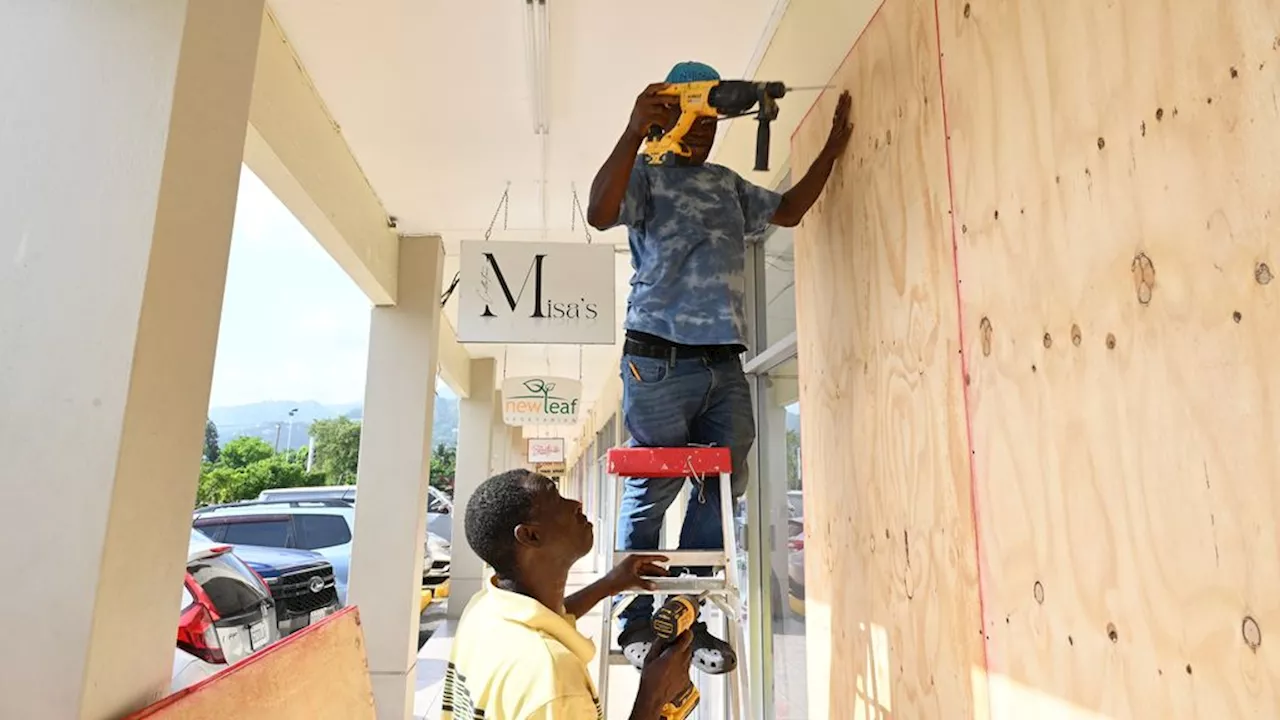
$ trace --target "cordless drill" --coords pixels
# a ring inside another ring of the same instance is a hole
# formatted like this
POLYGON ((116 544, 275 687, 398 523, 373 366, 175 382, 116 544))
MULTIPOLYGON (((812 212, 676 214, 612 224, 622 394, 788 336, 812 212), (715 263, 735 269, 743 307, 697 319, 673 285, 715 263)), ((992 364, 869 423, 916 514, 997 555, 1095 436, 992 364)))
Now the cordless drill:
POLYGON ((746 116, 754 109, 758 125, 756 150, 755 171, 768 170, 771 131, 770 123, 777 118, 779 111, 777 100, 787 93, 788 87, 782 82, 760 82, 740 80, 720 80, 671 84, 660 93, 679 97, 681 113, 675 127, 668 131, 658 126, 651 128, 644 152, 647 164, 673 166, 686 163, 693 153, 683 142, 684 136, 691 128, 695 120, 701 117, 712 117, 720 120, 746 116))
MULTIPOLYGON (((677 595, 668 599, 655 615, 651 624, 656 638, 651 647, 649 657, 655 657, 661 653, 686 631, 690 629, 699 614, 699 598, 683 595, 677 595)), ((700 693, 691 681, 685 689, 663 706, 659 716, 661 720, 683 720, 688 717, 700 702, 700 693)))

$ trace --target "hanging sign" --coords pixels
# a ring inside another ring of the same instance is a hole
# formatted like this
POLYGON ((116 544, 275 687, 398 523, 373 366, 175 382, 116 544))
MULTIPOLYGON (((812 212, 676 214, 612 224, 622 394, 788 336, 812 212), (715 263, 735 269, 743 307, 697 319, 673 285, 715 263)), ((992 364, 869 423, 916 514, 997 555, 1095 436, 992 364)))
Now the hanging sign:
POLYGON ((534 472, 549 477, 555 477, 563 475, 566 470, 564 461, 554 463, 538 463, 534 465, 534 472))
POLYGON ((503 423, 514 426, 533 425, 576 425, 580 405, 582 386, 580 381, 562 377, 528 376, 504 379, 502 388, 503 423))
POLYGON ((616 331, 615 256, 612 244, 463 241, 460 248, 460 275, 457 338, 462 343, 555 344, 614 344, 616 331))
POLYGON ((565 443, 564 438, 528 438, 527 443, 527 462, 536 466, 543 464, 565 462, 565 443))

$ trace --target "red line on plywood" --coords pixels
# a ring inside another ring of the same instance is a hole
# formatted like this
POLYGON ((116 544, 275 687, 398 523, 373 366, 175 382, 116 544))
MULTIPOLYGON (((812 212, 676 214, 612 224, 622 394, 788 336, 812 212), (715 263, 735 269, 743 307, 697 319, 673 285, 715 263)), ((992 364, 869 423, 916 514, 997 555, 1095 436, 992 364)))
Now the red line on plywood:
MULTIPOLYGON (((847 62, 865 33, 876 19, 887 0, 882 0, 871 17, 859 33, 849 50, 824 84, 831 85, 835 77, 847 62)), ((790 135, 793 142, 796 135, 825 95, 827 89, 823 89, 806 110, 799 123, 790 135)))
POLYGON ((962 300, 958 245, 954 174, 950 136, 951 131, 947 107, 940 22, 939 0, 933 0, 935 15, 935 29, 938 59, 940 102, 943 124, 953 259, 953 272, 955 291, 962 387, 965 419, 966 446, 969 451, 968 461, 970 480, 970 505, 974 536, 975 565, 978 575, 978 597, 980 617, 980 632, 983 639, 983 667, 988 687, 988 704, 990 701, 989 642, 986 625, 986 610, 984 580, 986 574, 983 570, 984 558, 982 551, 980 516, 973 438, 973 417, 969 383, 969 365, 966 351, 964 313, 962 300))

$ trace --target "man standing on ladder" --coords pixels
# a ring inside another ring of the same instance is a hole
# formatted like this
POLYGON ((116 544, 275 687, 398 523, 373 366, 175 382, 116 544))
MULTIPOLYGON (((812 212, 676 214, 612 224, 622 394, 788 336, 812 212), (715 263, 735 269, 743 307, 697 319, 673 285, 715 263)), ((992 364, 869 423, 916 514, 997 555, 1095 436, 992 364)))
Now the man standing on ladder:
MULTIPOLYGON (((664 83, 649 86, 636 100, 627 128, 592 183, 587 220, 598 230, 627 225, 634 273, 625 322, 626 337, 621 362, 624 422, 636 447, 681 447, 692 444, 728 447, 733 461, 732 493, 735 500, 745 492, 748 476, 745 460, 756 436, 750 392, 740 357, 746 349, 745 264, 747 238, 759 239, 770 225, 796 227, 817 199, 851 135, 849 94, 840 95, 827 144, 803 178, 782 195, 752 184, 728 168, 706 163, 715 138, 717 120, 700 116, 683 139, 693 154, 686 164, 671 167, 646 164, 637 154, 653 125, 671 129, 679 116, 679 98, 658 93, 668 84, 720 80, 718 73, 706 64, 685 61, 672 68, 664 83)), ((626 478, 618 523, 618 547, 630 550, 656 550, 664 514, 683 486, 683 480, 626 478)), ((719 490, 716 483, 695 483, 679 539, 680 550, 715 550, 723 546, 719 490)), ((619 644, 631 665, 641 668, 652 641, 652 597, 640 595, 622 612, 619 644)), ((731 647, 699 622, 694 627, 694 665, 714 675, 732 671, 738 663, 731 647)))

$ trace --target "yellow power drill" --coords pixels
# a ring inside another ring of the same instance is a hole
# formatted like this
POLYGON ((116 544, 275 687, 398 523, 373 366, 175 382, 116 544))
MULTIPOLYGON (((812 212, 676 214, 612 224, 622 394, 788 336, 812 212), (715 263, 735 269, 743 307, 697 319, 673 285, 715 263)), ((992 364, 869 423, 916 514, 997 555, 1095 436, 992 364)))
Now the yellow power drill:
POLYGON ((777 118, 779 110, 777 100, 787 93, 788 87, 782 82, 761 82, 738 80, 718 80, 670 84, 661 94, 679 96, 681 114, 675 126, 669 132, 658 126, 651 128, 644 152, 647 164, 674 166, 688 161, 693 152, 683 143, 683 138, 698 117, 711 117, 723 120, 746 116, 754 109, 758 125, 755 170, 760 171, 768 170, 770 140, 770 123, 777 118))
MULTIPOLYGON (((652 621, 652 626, 656 639, 651 647, 649 657, 655 657, 691 627, 697 618, 699 610, 700 598, 686 595, 677 595, 668 599, 655 615, 652 621)), ((688 717, 700 702, 700 693, 691 681, 688 686, 675 697, 663 706, 659 716, 661 720, 683 720, 688 717)))

